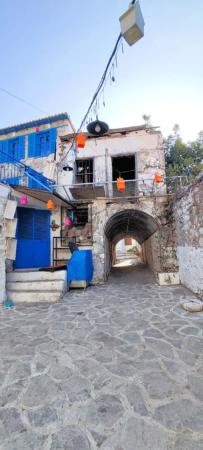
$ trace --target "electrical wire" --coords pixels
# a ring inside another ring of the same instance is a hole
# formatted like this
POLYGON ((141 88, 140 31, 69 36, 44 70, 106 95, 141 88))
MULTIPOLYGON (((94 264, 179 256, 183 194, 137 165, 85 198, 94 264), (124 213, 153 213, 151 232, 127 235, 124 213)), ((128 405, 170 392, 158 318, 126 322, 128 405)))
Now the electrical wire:
POLYGON ((117 52, 118 47, 120 42, 122 38, 122 33, 120 33, 115 45, 115 46, 111 55, 108 62, 102 77, 95 93, 88 109, 80 125, 80 126, 75 134, 71 145, 69 149, 63 158, 61 159, 60 166, 61 168, 62 163, 67 156, 67 155, 73 147, 75 140, 75 138, 81 129, 89 114, 93 105, 97 99, 98 95, 102 88, 105 82, 108 71, 111 63, 117 52))
POLYGON ((0 89, 0 90, 6 93, 19 100, 36 109, 48 115, 50 114, 44 111, 29 103, 22 99, 7 91, 1 88, 0 89))

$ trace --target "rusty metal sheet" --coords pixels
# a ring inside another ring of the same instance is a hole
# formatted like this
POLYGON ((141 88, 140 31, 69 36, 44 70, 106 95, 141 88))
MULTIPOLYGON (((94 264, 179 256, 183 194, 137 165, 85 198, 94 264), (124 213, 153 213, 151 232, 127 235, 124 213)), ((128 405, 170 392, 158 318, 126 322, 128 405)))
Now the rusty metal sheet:
POLYGON ((76 200, 82 200, 89 199, 89 200, 98 198, 99 197, 106 197, 104 187, 102 186, 95 186, 97 187, 89 186, 81 186, 70 188, 70 191, 75 201, 76 200))

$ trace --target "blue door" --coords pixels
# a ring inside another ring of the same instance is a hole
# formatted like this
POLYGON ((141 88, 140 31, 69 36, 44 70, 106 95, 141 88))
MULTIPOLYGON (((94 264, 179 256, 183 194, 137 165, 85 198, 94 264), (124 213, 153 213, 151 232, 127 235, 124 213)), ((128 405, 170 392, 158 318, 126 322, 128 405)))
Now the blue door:
POLYGON ((17 237, 17 249, 16 260, 14 266, 15 269, 26 268, 30 268, 45 267, 50 266, 50 211, 45 211, 35 210, 23 208, 18 208, 17 211, 18 218, 17 237))

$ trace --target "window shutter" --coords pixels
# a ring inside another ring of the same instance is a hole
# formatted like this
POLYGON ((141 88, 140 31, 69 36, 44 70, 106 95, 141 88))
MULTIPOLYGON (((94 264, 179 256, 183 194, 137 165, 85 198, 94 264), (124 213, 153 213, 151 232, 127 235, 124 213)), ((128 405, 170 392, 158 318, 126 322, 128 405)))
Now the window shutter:
POLYGON ((51 130, 50 128, 50 153, 55 153, 56 146, 57 130, 56 128, 52 128, 51 130))
POLYGON ((34 157, 36 153, 36 134, 34 133, 32 133, 28 135, 28 157, 34 157))
POLYGON ((20 136, 19 139, 19 159, 24 159, 25 157, 25 136, 20 136))
POLYGON ((37 240, 47 240, 48 238, 48 214, 41 211, 35 211, 34 214, 34 239, 37 240))
MULTIPOLYGON (((0 150, 8 155, 8 139, 0 141, 0 150)), ((0 155, 0 161, 1 163, 6 162, 7 162, 7 158, 6 158, 2 155, 0 155)))

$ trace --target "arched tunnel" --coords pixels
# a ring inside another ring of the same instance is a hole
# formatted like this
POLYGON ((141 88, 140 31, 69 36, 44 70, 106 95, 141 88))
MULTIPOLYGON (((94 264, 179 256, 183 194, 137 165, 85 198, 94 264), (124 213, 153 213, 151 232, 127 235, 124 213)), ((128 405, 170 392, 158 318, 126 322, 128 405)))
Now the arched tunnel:
MULTIPOLYGON (((127 209, 116 213, 112 216, 110 218, 106 224, 105 228, 106 244, 106 274, 107 277, 114 262, 115 245, 122 239, 126 237, 130 237, 134 239, 141 245, 148 241, 151 236, 158 230, 158 226, 154 218, 148 214, 142 211, 134 209, 127 209)), ((144 251, 145 254, 143 258, 146 262, 146 251, 144 251)))

